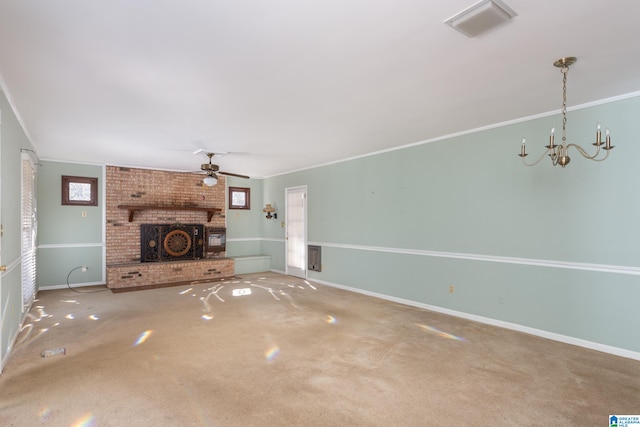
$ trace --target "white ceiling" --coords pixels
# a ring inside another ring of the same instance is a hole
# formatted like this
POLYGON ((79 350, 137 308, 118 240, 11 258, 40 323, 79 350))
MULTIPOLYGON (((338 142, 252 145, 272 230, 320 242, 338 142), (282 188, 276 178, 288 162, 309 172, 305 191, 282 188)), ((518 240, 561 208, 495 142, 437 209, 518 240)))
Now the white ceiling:
POLYGON ((3 86, 41 158, 59 160, 188 171, 197 169, 207 158, 191 154, 198 148, 230 154, 216 159, 222 170, 263 177, 423 141, 454 133, 560 109, 562 76, 551 63, 562 56, 579 57, 569 73, 569 106, 640 91, 640 2, 629 0, 586 2, 582 0, 504 0, 518 15, 509 22, 476 38, 467 38, 443 23, 477 0, 123 0, 1 0, 0 5, 0 75, 3 86))

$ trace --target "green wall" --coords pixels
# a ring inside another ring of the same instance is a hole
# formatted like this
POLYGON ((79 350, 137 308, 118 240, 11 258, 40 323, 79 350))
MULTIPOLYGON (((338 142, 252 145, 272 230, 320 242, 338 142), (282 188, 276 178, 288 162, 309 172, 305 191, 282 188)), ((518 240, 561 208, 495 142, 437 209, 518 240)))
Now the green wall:
POLYGON ((105 283, 104 234, 104 167, 99 165, 78 164, 52 161, 41 161, 37 176, 38 182, 38 246, 37 281, 39 289, 54 288, 66 285, 68 276, 71 285, 105 283), (61 201, 61 179, 62 175, 98 178, 98 206, 62 206, 61 201), (89 269, 85 273, 80 269, 72 270, 83 265, 89 269))
POLYGON ((250 189, 250 210, 226 209, 227 239, 226 255, 229 257, 239 256, 258 255, 262 253, 261 244, 262 229, 266 220, 262 212, 264 205, 262 189, 263 184, 262 180, 254 179, 246 179, 230 177, 226 177, 226 183, 227 187, 244 187, 250 189))
MULTIPOLYGON (((640 200, 637 195, 640 122, 640 97, 635 97, 568 112, 568 140, 592 148, 597 121, 611 128, 614 148, 606 162, 589 162, 574 151, 567 168, 553 167, 547 159, 535 167, 525 167, 518 156, 521 138, 526 135, 531 160, 542 154, 550 129, 562 121, 558 115, 506 125, 340 163, 268 178, 264 183, 264 195, 283 207, 285 187, 308 185, 308 241, 322 246, 322 273, 308 272, 311 279, 486 321, 580 342, 640 358, 640 340, 630 340, 640 325, 637 303, 640 299, 640 226, 640 200)), ((263 253, 273 256, 272 269, 284 271, 284 230, 276 226, 264 229, 263 253)))
POLYGON ((0 371, 4 366, 9 352, 18 335, 20 326, 26 314, 22 305, 21 260, 21 149, 34 150, 18 119, 14 113, 3 91, 0 89, 0 159, 0 168, 1 202, 0 219, 3 231, 0 241, 0 253, 2 257, 2 265, 6 265, 8 269, 5 273, 1 273, 0 290, 0 371))

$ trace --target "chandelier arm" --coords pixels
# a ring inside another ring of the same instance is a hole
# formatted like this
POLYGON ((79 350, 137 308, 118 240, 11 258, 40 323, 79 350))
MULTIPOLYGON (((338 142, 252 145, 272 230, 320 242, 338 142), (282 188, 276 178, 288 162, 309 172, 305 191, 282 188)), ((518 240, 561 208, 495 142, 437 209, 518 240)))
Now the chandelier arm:
POLYGON ((598 146, 594 155, 590 155, 580 146, 576 144, 570 143, 572 144, 567 144, 567 150, 569 147, 573 147, 584 157, 591 160, 597 160, 596 158, 600 153, 600 146, 598 146))
POLYGON ((540 157, 539 159, 532 163, 530 163, 526 162, 525 157, 522 157, 522 162, 527 166, 534 166, 541 162, 544 157, 549 153, 550 149, 547 149, 540 157))
POLYGON ((605 153, 604 157, 598 159, 596 158, 591 159, 594 161, 602 161, 606 159, 607 159, 607 158, 609 154, 609 150, 605 150, 606 153, 605 153))

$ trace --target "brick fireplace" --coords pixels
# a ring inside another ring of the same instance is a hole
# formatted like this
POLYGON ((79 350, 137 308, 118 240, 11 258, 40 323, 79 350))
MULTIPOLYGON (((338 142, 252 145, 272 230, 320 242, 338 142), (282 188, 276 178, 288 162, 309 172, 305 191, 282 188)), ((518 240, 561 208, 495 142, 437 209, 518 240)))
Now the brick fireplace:
POLYGON ((107 286, 114 290, 204 282, 234 275, 234 261, 219 250, 213 251, 202 250, 196 253, 195 249, 205 238, 203 231, 208 229, 225 230, 225 178, 220 175, 218 184, 212 187, 203 186, 201 176, 196 174, 106 166, 106 246, 107 286), (168 227, 160 241, 152 243, 167 247, 170 254, 181 254, 173 259, 169 258, 159 262, 141 262, 142 225, 168 227), (185 231, 187 226, 196 228, 200 234, 194 235, 193 228, 185 231))

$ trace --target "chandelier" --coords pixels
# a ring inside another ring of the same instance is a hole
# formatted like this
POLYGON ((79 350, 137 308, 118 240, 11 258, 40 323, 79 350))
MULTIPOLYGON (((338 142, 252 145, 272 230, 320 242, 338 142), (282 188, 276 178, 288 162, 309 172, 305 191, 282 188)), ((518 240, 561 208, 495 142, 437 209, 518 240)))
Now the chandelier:
POLYGON ((545 146, 546 150, 539 159, 532 163, 527 163, 525 157, 527 156, 525 144, 525 138, 522 139, 521 151, 519 155, 522 159, 523 163, 528 166, 536 166, 547 154, 551 159, 553 166, 561 165, 563 168, 570 162, 569 149, 573 148, 586 159, 597 161, 603 161, 608 157, 609 152, 612 148, 609 130, 605 128, 605 138, 603 142, 602 135, 601 125, 597 123, 595 141, 592 145, 596 147, 594 155, 589 154, 586 150, 577 144, 567 143, 566 139, 566 126, 567 120, 566 116, 567 108, 566 96, 567 88, 567 75, 569 67, 578 60, 574 57, 565 57, 554 62, 554 66, 560 68, 563 76, 562 121, 562 141, 560 145, 556 145, 554 141, 555 135, 555 128, 552 128, 549 140, 549 145, 545 146))

